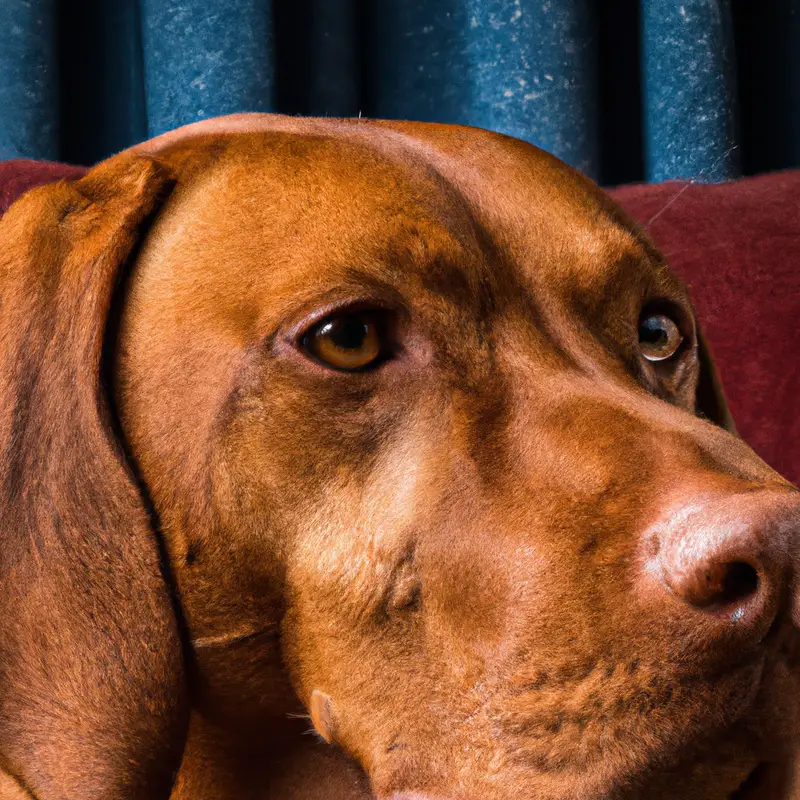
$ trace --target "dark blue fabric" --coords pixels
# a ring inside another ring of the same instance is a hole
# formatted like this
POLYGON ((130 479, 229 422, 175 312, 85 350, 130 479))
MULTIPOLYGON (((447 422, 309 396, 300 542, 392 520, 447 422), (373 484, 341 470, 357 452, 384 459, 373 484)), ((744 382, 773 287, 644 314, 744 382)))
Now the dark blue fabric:
POLYGON ((138 0, 82 0, 69 3, 69 13, 62 13, 59 42, 62 102, 61 115, 62 137, 60 158, 68 162, 88 164, 105 154, 116 152, 147 137, 139 9, 138 0))
POLYGON ((357 9, 352 0, 314 0, 310 3, 307 24, 310 35, 310 44, 307 62, 310 76, 308 94, 309 100, 308 113, 322 116, 329 115, 354 116, 359 112, 358 47, 357 9))
POLYGON ((59 0, 0 0, 0 158, 23 156, 92 163, 142 139, 195 120, 236 111, 280 111, 286 113, 419 119, 478 125, 533 141, 606 184, 680 177, 711 181, 746 173, 800 165, 800 0, 469 0, 59 0))
POLYGON ((604 184, 628 183, 640 181, 644 173, 642 117, 641 42, 640 0, 603 0, 599 3, 598 38, 599 87, 600 159, 600 181, 604 184))
POLYGON ((738 176, 740 160, 736 122, 736 93, 735 66, 730 8, 720 0, 643 0, 643 66, 645 97, 645 136, 646 178, 654 182, 678 178, 696 178, 706 181, 718 181, 738 176))
POLYGON ((0 0, 0 160, 28 156, 46 159, 57 159, 59 155, 59 93, 56 38, 55 0, 0 0))
POLYGON ((360 110, 360 17, 356 0, 292 0, 292 2, 277 2, 274 7, 274 20, 276 47, 277 85, 276 104, 283 112, 319 116, 356 116, 360 110))
POLYGON ((735 0, 733 7, 737 33, 742 155, 744 171, 749 174, 791 167, 800 167, 800 0, 769 0, 765 2, 750 0, 735 0))
POLYGON ((273 111, 274 71, 270 4, 264 0, 141 0, 148 128, 151 136, 197 120, 238 111, 273 111))
POLYGON ((477 125, 531 141, 595 176, 598 172, 597 72, 594 3, 589 0, 466 0, 386 0, 374 6, 370 43, 373 57, 369 61, 370 115, 422 119, 477 125))

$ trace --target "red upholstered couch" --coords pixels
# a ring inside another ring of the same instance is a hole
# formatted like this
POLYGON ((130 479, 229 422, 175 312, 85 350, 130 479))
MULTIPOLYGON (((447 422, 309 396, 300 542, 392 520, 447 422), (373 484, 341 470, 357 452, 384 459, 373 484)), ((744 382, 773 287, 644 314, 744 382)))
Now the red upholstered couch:
MULTIPOLYGON (((770 464, 797 484, 800 480, 800 354, 800 170, 745 179, 732 183, 711 185, 675 183, 623 187, 610 192, 646 228, 674 268, 691 287, 699 318, 713 350, 740 434, 770 464)), ((81 168, 31 161, 0 162, 0 213, 27 188, 61 178, 79 176, 81 168)))

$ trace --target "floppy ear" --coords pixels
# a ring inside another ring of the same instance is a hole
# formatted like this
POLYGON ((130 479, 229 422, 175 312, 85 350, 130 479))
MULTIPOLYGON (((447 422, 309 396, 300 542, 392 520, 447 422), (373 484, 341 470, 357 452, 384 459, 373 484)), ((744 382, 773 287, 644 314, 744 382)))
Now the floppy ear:
POLYGON ((177 621, 155 533, 142 494, 127 463, 104 382, 103 351, 115 289, 141 229, 172 185, 166 170, 147 158, 123 154, 93 169, 82 180, 43 187, 24 195, 0 221, 0 634, 0 772, 39 800, 155 800, 168 797, 183 747, 187 715, 181 646, 177 621))
POLYGON ((710 351, 709 346, 702 331, 698 328, 697 332, 698 348, 698 357, 700 365, 700 370, 696 395, 696 411, 716 424, 736 435, 735 425, 725 397, 721 381, 710 351))

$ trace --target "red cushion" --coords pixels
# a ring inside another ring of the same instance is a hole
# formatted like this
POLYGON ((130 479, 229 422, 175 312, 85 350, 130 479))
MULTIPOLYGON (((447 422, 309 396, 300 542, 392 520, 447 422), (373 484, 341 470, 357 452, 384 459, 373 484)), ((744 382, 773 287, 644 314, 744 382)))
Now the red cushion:
MULTIPOLYGON (((800 315, 800 169, 716 185, 676 183, 628 186, 610 192, 636 219, 643 223, 672 266, 690 286, 702 326, 711 345, 740 434, 766 461, 796 483, 800 482, 800 416, 797 412, 800 389, 800 359, 795 351, 800 315)), ((85 169, 50 163, 19 160, 0 163, 0 214, 21 193, 36 185, 81 175, 85 169)))
POLYGON ((621 187, 610 194, 643 224, 668 261, 690 286, 698 316, 713 351, 739 434, 772 466, 795 483, 800 482, 800 418, 798 400, 800 393, 800 358, 797 351, 800 314, 800 170, 759 176, 721 185, 673 183, 621 187))
POLYGON ((36 186, 56 181, 62 178, 71 178, 78 177, 87 171, 82 167, 77 167, 51 162, 40 162, 20 159, 0 162, 0 215, 4 212, 19 195, 36 186))

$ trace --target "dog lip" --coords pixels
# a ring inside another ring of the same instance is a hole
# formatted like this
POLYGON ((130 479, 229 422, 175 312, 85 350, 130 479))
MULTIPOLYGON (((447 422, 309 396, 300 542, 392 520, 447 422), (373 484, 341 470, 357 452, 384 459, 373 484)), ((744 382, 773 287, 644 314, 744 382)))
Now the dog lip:
POLYGON ((752 790, 756 788, 762 773, 765 766, 765 762, 761 762, 754 767, 736 790, 731 794, 731 800, 738 800, 747 796, 752 790))
POLYGON ((782 765, 769 762, 759 762, 751 771, 736 790, 731 794, 729 800, 779 800, 781 799, 764 793, 770 789, 769 783, 776 769, 783 769, 782 765))

